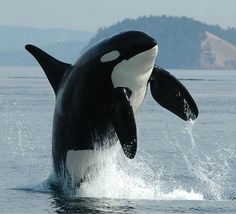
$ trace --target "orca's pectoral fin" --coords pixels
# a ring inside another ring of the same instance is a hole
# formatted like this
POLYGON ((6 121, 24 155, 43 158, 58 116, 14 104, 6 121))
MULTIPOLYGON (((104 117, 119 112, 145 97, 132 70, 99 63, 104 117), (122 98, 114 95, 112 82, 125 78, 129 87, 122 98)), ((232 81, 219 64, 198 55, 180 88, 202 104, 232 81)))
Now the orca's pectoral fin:
POLYGON ((35 46, 29 44, 25 46, 26 50, 32 54, 41 66, 43 69, 50 83, 53 88, 55 93, 57 94, 58 89, 61 82, 61 80, 62 80, 66 70, 71 67, 71 65, 63 62, 59 61, 45 52, 43 51, 39 48, 35 46))
POLYGON ((114 89, 113 99, 112 114, 112 120, 115 131, 121 144, 123 150, 126 156, 131 159, 135 156, 137 148, 137 135, 135 119, 132 106, 130 101, 129 98, 131 97, 131 93, 130 89, 122 87, 118 87, 114 89))
POLYGON ((182 84, 180 81, 175 78, 175 77, 165 70, 155 65, 153 69, 152 76, 151 74, 150 81, 151 93, 154 99, 162 106, 175 114, 184 120, 193 120, 197 118, 198 114, 198 109, 196 104, 192 97, 188 91, 182 84))

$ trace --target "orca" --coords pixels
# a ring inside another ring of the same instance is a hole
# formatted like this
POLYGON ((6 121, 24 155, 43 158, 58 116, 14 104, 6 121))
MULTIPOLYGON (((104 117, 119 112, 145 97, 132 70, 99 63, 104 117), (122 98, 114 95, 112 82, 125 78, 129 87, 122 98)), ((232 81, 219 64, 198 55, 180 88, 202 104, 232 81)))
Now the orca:
POLYGON ((184 86, 173 76, 168 72, 155 64, 158 48, 157 41, 145 33, 140 31, 126 31, 114 35, 105 39, 86 50, 73 65, 59 61, 37 47, 30 44, 24 46, 36 59, 43 69, 55 93, 55 107, 53 120, 52 141, 52 151, 54 171, 57 176, 62 176, 65 172, 73 184, 79 183, 90 166, 96 163, 97 158, 101 155, 100 150, 107 151, 119 141, 124 153, 130 159, 134 158, 137 150, 137 133, 135 117, 145 97, 148 85, 150 85, 151 93, 155 101, 184 120, 193 120, 197 118, 198 114, 198 108, 193 98, 184 86))

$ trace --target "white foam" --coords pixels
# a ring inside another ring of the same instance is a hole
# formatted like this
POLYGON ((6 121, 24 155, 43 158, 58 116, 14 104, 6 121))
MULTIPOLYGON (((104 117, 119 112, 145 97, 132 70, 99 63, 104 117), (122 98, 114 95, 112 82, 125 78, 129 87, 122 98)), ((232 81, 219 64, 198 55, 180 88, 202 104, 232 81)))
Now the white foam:
POLYGON ((204 196, 200 193, 198 193, 193 190, 190 191, 190 192, 183 190, 180 188, 179 189, 175 189, 171 192, 166 194, 161 195, 162 200, 204 200, 204 196))
POLYGON ((181 188, 176 188, 169 192, 164 192, 161 187, 160 174, 155 175, 155 174, 145 162, 143 159, 137 158, 134 160, 127 160, 125 156, 118 150, 115 156, 111 157, 108 157, 108 160, 106 164, 101 166, 99 174, 96 174, 96 176, 90 176, 94 179, 82 183, 79 189, 77 189, 76 196, 79 197, 100 197, 105 198, 128 199, 135 199, 158 200, 202 200, 204 199, 203 195, 192 190, 189 192, 181 188))
MULTIPOLYGON (((145 160, 139 153, 134 160, 127 159, 123 153, 120 145, 116 144, 113 148, 113 152, 106 153, 106 163, 99 165, 99 173, 97 169, 94 171, 91 170, 87 176, 88 180, 82 183, 80 187, 76 189, 76 194, 71 195, 70 191, 66 189, 66 185, 61 188, 66 195, 74 197, 90 197, 103 198, 126 199, 132 199, 137 200, 141 199, 148 200, 204 200, 204 195, 193 190, 188 191, 180 187, 175 187, 165 192, 166 182, 162 180, 162 171, 154 172, 150 167, 148 161, 150 157, 145 154, 145 160)), ((47 181, 40 183, 32 183, 22 187, 16 188, 19 190, 49 193, 54 190, 50 189, 58 182, 53 175, 47 181)), ((101 158, 104 160, 104 154, 101 158)))

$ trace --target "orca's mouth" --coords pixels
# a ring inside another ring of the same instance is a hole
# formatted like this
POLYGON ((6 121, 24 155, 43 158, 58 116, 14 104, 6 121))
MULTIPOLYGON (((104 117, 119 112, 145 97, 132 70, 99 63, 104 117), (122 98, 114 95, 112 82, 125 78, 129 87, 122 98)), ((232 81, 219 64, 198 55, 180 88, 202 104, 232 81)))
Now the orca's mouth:
POLYGON ((155 46, 147 50, 137 54, 132 57, 128 59, 123 60, 114 67, 112 74, 112 80, 114 87, 124 86, 132 89, 132 87, 129 87, 131 83, 135 85, 141 85, 146 84, 146 83, 150 77, 152 71, 154 66, 156 57, 158 52, 158 47, 156 44, 155 46))
POLYGON ((141 68, 142 67, 144 66, 144 70, 146 71, 150 71, 148 70, 153 69, 155 61, 158 51, 158 46, 156 45, 151 48, 144 51, 130 58, 136 58, 137 60, 136 59, 137 66, 141 68))
POLYGON ((150 36, 150 39, 146 40, 139 39, 141 40, 137 42, 138 46, 137 44, 137 49, 140 49, 140 52, 143 52, 153 48, 158 45, 157 44, 157 43, 155 39, 152 39, 150 36))
POLYGON ((127 51, 125 55, 127 56, 123 57, 127 60, 129 60, 129 59, 145 52, 148 52, 149 51, 154 53, 152 54, 156 56, 156 51, 158 48, 158 46, 155 40, 152 41, 148 43, 146 43, 148 42, 144 43, 143 44, 141 40, 140 43, 134 47, 127 51))
POLYGON ((156 57, 158 50, 158 46, 156 45, 151 48, 145 51, 150 52, 150 56, 151 55, 154 57, 156 57))

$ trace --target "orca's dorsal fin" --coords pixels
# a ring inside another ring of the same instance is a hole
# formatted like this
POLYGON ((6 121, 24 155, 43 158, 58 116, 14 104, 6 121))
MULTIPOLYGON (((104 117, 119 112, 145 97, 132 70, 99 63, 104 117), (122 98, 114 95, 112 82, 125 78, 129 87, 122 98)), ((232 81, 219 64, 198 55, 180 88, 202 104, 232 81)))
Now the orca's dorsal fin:
POLYGON ((43 69, 56 95, 60 84, 62 80, 66 70, 71 67, 72 67, 70 64, 64 63, 56 59, 45 52, 39 48, 35 46, 29 44, 25 46, 25 49, 32 54, 41 66, 43 69))

